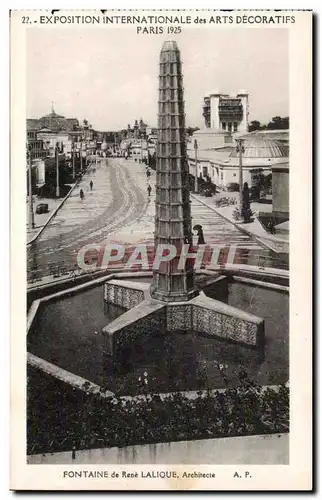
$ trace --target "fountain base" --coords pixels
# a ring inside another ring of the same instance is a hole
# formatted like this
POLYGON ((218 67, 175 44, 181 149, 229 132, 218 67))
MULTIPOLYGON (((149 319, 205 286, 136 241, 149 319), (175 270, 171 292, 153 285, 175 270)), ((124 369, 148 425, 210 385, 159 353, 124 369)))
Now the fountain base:
MULTIPOLYGON (((102 329, 106 354, 113 356, 133 345, 137 341, 143 339, 148 340, 161 332, 184 331, 211 336, 256 348, 261 348, 264 344, 264 320, 251 314, 209 297, 202 290, 197 296, 182 302, 166 302, 151 297, 149 283, 143 283, 121 280, 108 280, 104 286, 104 300, 108 303, 124 307, 129 310, 102 329)), ((218 280, 218 287, 222 288, 222 278, 213 280, 214 285, 218 280)))

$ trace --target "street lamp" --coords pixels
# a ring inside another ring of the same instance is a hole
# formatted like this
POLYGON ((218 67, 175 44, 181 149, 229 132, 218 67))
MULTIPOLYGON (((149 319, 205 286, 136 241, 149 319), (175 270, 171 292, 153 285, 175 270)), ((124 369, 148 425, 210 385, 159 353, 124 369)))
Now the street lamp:
POLYGON ((56 197, 59 198, 60 196, 59 178, 59 144, 57 141, 55 149, 56 155, 56 197))
POLYGON ((83 167, 83 158, 82 154, 83 150, 83 142, 81 138, 80 145, 80 170, 81 176, 83 172, 82 173, 83 167))
POLYGON ((243 171, 242 156, 245 151, 244 144, 244 139, 240 138, 239 138, 237 139, 236 140, 237 144, 236 148, 236 152, 239 153, 239 187, 240 203, 240 207, 242 207, 243 201, 243 171))
POLYGON ((33 229, 35 227, 34 218, 33 204, 32 187, 32 149, 30 144, 29 143, 27 147, 28 165, 28 181, 29 201, 29 230, 33 229))
POLYGON ((87 151, 88 153, 87 147, 87 143, 85 140, 84 144, 85 148, 85 171, 87 168, 87 151))
POLYGON ((198 165, 197 167, 198 159, 198 143, 196 139, 194 141, 195 159, 195 190, 194 188, 195 193, 198 193, 198 165))

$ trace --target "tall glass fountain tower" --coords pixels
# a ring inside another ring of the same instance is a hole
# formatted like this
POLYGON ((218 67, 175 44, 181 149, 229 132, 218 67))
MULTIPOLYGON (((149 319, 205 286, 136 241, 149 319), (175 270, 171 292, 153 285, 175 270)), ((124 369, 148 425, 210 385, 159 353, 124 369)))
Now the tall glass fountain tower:
POLYGON ((188 166, 186 152, 185 120, 181 58, 179 49, 175 41, 168 41, 163 44, 160 55, 158 118, 158 133, 156 179, 155 222, 155 250, 161 249, 160 245, 174 245, 177 249, 177 257, 167 262, 162 262, 160 269, 154 270, 151 292, 153 298, 169 302, 189 300, 198 294, 195 286, 194 259, 187 259, 184 270, 178 270, 178 263, 183 245, 192 245, 191 214, 188 177, 188 166))

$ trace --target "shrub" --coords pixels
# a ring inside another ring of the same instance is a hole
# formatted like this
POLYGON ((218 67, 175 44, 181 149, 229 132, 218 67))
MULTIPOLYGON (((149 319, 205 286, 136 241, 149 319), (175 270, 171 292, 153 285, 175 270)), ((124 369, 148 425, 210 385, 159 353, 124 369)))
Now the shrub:
POLYGON ((264 389, 248 379, 246 372, 239 373, 239 387, 228 388, 225 392, 215 391, 199 391, 196 400, 189 399, 182 393, 175 393, 162 400, 158 394, 148 394, 132 399, 112 398, 104 399, 97 394, 87 393, 76 389, 35 369, 28 369, 27 428, 27 454, 70 450, 74 447, 80 449, 131 445, 135 444, 173 441, 283 432, 288 432, 289 424, 289 389, 282 384, 277 391, 268 388, 264 389))
POLYGON ((237 183, 231 182, 233 183, 228 183, 226 187, 227 189, 227 191, 232 192, 238 192, 239 190, 239 184, 237 183))

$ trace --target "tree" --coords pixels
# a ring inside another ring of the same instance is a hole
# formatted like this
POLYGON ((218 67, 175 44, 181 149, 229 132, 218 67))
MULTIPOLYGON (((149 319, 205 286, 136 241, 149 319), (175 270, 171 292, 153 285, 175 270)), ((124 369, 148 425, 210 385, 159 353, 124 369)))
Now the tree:
POLYGON ((148 166, 154 170, 156 169, 156 153, 154 152, 152 156, 148 150, 148 166))
POLYGON ((250 122, 248 129, 249 133, 257 130, 274 130, 289 129, 289 117, 287 117, 281 118, 280 116, 276 116, 271 119, 271 121, 266 125, 261 125, 261 124, 258 120, 254 120, 250 122))
POLYGON ((189 136, 193 136, 191 135, 196 131, 200 130, 199 127, 192 127, 190 126, 186 128, 186 131, 189 136))
POLYGON ((286 117, 282 118, 279 116, 274 116, 271 121, 268 123, 267 128, 269 130, 285 129, 289 129, 289 117, 286 117))
POLYGON ((262 128, 260 122, 258 120, 254 120, 250 122, 249 127, 249 132, 255 131, 257 130, 261 130, 262 128))

